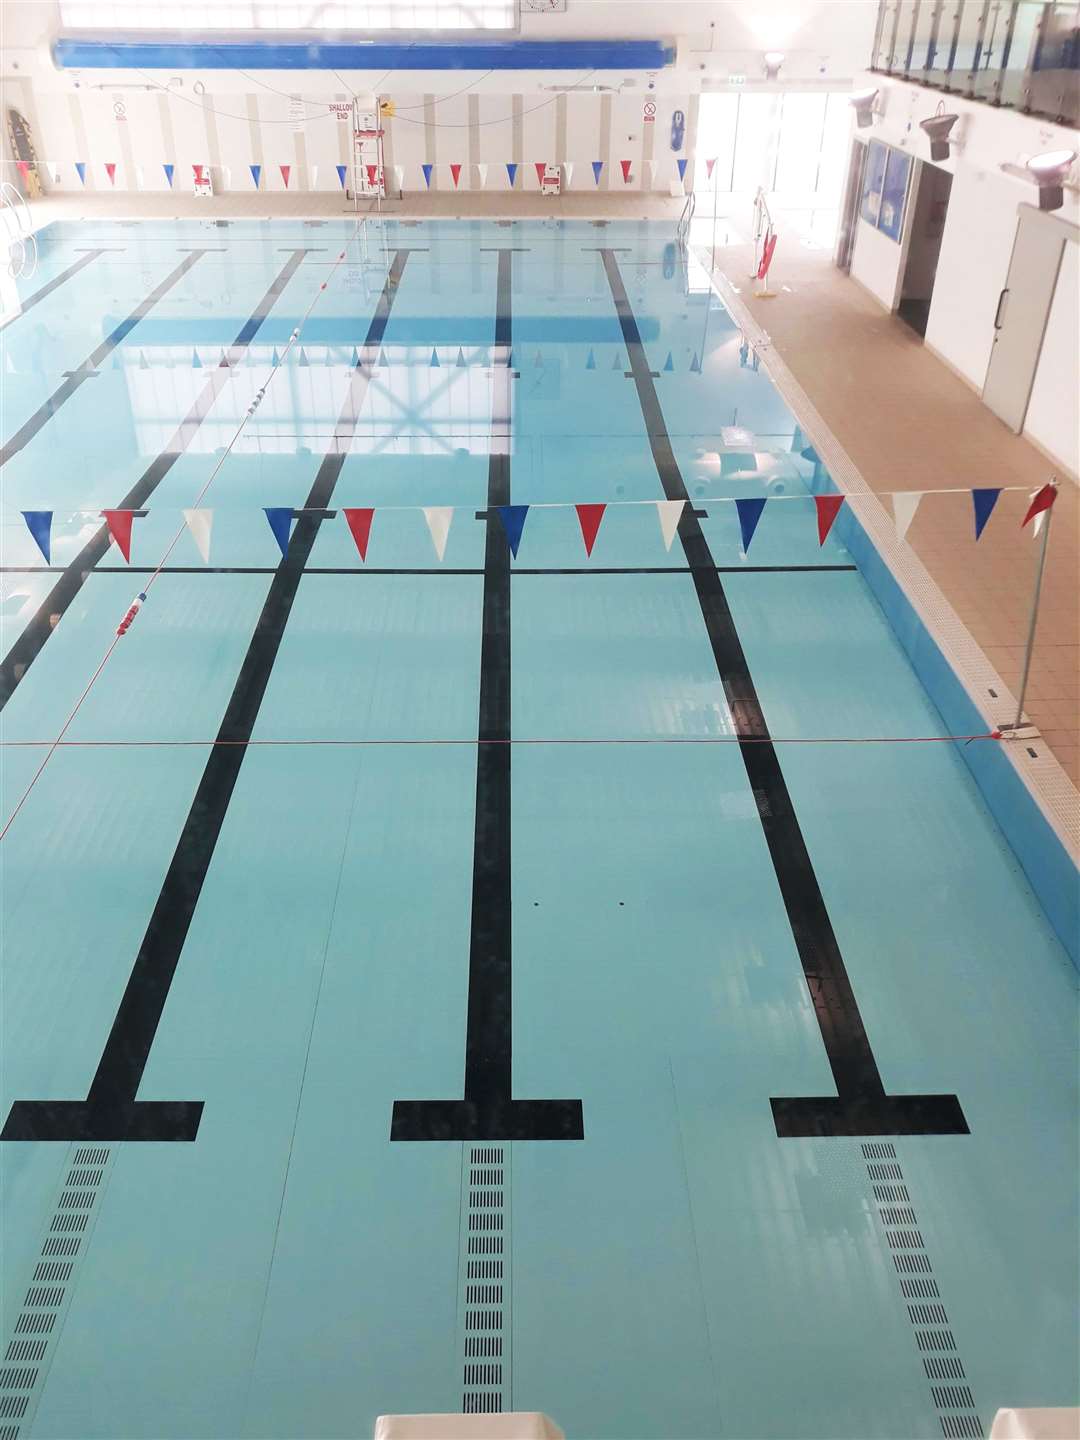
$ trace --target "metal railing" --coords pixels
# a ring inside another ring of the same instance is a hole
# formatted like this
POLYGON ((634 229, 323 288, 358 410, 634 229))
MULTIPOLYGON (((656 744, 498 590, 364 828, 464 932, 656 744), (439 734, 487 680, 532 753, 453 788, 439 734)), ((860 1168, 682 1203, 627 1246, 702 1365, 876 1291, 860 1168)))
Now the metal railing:
POLYGON ((871 69, 950 93, 1073 125, 1080 124, 1080 3, 1076 0, 880 0, 871 69))

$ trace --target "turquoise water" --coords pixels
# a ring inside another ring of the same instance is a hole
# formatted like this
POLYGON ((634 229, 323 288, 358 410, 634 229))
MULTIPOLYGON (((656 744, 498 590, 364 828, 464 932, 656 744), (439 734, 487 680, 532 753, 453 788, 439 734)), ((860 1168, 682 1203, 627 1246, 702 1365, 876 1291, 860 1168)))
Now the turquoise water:
POLYGON ((37 425, 2 466, 3 822, 24 801, 0 847, 3 924, 1 1120, 27 1114, 50 1135, 1 1141, 4 1437, 345 1437, 369 1435, 380 1412, 545 1409, 573 1437, 928 1437, 985 1433, 998 1406, 1077 1404, 1076 975, 952 745, 744 745, 758 711, 777 740, 938 735, 943 725, 839 540, 820 546, 797 425, 722 306, 686 274, 664 225, 335 224, 54 225, 24 301, 94 247, 104 251, 4 329, 3 442, 37 425), (955 1096, 967 1130, 777 1135, 774 1097, 829 1097, 861 1023, 887 1096, 955 1096), (487 1096, 513 1054, 505 1107, 475 1102, 480 1134, 390 1139, 395 1103, 487 1096), (146 584, 212 474, 210 565, 184 532, 138 617, 81 700, 135 591, 146 584), (101 522, 149 474, 128 568, 115 546, 71 569, 101 522), (284 561, 261 507, 304 507, 333 455, 343 457, 321 520, 299 517, 284 561), (523 1137, 522 1100, 580 1100, 581 1138, 523 1137), (803 966, 831 930, 857 1010, 803 966), (694 506, 668 551, 654 506, 676 474, 694 506), (62 386, 187 258, 206 249, 77 383, 62 386), (513 562, 490 500, 531 508, 513 562), (53 511, 51 569, 22 524, 21 509, 53 511), (734 497, 772 497, 744 555, 734 497), (339 512, 377 507, 364 565, 339 512), (445 556, 439 561, 420 506, 454 507, 445 556), (572 504, 609 503, 590 558, 572 504), (480 718, 508 717, 513 746, 475 744, 480 718), (170 945, 179 947, 156 1024, 146 1009, 170 945), (244 711, 249 748, 211 744, 244 711), (136 1105, 202 1101, 195 1121, 136 1105), (247 407, 272 373, 266 397, 220 465, 247 407), (821 899, 811 925, 792 922, 809 889, 821 899), (690 572, 704 542, 719 581, 690 572), (479 1217, 499 1248, 471 1249, 479 1217), (267 607, 293 577, 285 619, 267 607), (274 365, 315 297, 298 345, 274 365), (244 684, 261 658, 266 691, 244 684), (751 782, 766 751, 780 768, 751 782))

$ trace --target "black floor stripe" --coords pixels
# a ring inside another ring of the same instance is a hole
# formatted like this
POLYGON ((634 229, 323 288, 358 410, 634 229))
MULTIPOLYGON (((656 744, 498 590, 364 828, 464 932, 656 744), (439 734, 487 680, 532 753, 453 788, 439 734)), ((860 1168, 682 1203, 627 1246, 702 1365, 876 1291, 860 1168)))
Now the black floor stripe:
MULTIPOLYGON (((693 576, 702 615, 738 736, 756 740, 739 748, 754 797, 837 1089, 837 1097, 795 1097, 771 1099, 777 1133, 781 1136, 811 1136, 921 1134, 967 1134, 968 1127, 956 1095, 886 1095, 845 965, 774 746, 759 742, 769 732, 721 580, 696 514, 687 505, 677 531, 693 576)), ((670 441, 636 322, 614 251, 604 250, 602 258, 621 327, 655 463, 665 494, 670 501, 689 499, 670 441)))
POLYGON ((65 381, 53 394, 0 449, 0 467, 21 450, 59 410, 84 381, 95 374, 101 362, 124 340, 127 335, 198 261, 204 252, 199 250, 190 254, 118 325, 111 331, 101 343, 75 370, 68 372, 65 381))
POLYGON ((20 310, 0 327, 6 329, 78 273, 102 255, 110 252, 105 248, 87 250, 79 259, 21 302, 20 310))
MULTIPOLYGON (((512 1094, 511 749, 507 743, 478 745, 464 1096, 462 1100, 396 1100, 392 1109, 391 1141, 457 1140, 583 1140, 583 1121, 581 1100, 513 1100, 512 1094)), ((511 735, 511 555, 496 507, 510 504, 511 371, 506 363, 492 368, 492 438, 506 439, 489 453, 486 548, 484 572, 478 740, 507 742, 511 735)), ((511 284, 512 252, 504 249, 498 258, 495 351, 508 359, 512 342, 511 284)))
MULTIPOLYGON (((305 575, 344 575, 361 577, 365 575, 438 576, 484 575, 482 567, 377 567, 364 565, 340 567, 307 567, 305 575)), ((511 576, 660 575, 691 574, 689 566, 652 567, 551 567, 547 568, 512 566, 511 576)), ((857 566, 850 564, 792 565, 711 567, 723 573, 738 574, 857 572, 857 566)), ((164 566, 159 573, 189 575, 254 574, 269 575, 275 573, 276 567, 260 566, 224 566, 164 566)), ((158 573, 155 566, 97 565, 92 568, 96 574, 143 574, 158 573)), ((0 566, 0 574, 63 574, 71 567, 19 566, 0 566)))
MULTIPOLYGON (((247 743, 216 745, 209 757, 85 1101, 14 1101, 0 1140, 104 1140, 191 1141, 196 1137, 203 1106, 201 1101, 160 1102, 136 1100, 144 1069, 246 752, 247 743)), ((219 741, 245 742, 250 740, 305 566, 323 517, 308 513, 298 519, 287 551, 273 578, 217 736, 219 741)), ((336 433, 344 440, 355 432, 367 387, 409 252, 398 250, 393 262, 352 377, 336 433)), ((309 510, 326 509, 345 461, 347 445, 322 460, 305 506, 309 510)))
MULTIPOLYGON (((218 365, 208 370, 207 379, 188 413, 163 449, 115 508, 141 509, 180 457, 186 452, 220 392, 232 376, 232 366, 238 363, 308 251, 297 248, 284 265, 227 350, 228 367, 218 365)), ((62 568, 62 578, 53 586, 0 664, 0 711, 5 705, 100 559, 109 551, 110 539, 108 528, 103 523, 70 564, 62 568)))

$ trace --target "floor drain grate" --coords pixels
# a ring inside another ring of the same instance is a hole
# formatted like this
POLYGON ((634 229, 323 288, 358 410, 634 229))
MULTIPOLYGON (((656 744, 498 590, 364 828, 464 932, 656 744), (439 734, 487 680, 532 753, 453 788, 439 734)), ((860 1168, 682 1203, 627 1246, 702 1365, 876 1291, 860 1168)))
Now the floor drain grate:
POLYGON ((0 1423, 0 1440, 21 1440, 32 1419, 32 1404, 37 1400, 39 1380, 47 1368, 47 1353, 69 1298, 75 1265, 84 1247, 111 1153, 107 1147, 80 1145, 68 1161, 66 1178, 62 1186, 10 1339, 0 1361, 0 1423))
POLYGON ((861 1147, 879 1214, 917 1346, 945 1440, 982 1440, 983 1431, 972 1391, 966 1383, 933 1383, 938 1382, 964 1382, 966 1377, 932 1267, 918 1223, 916 1212, 892 1142, 865 1142, 861 1147))
POLYGON ((462 1412, 468 1414, 500 1413, 509 1406, 509 1294, 508 1147, 467 1144, 463 1146, 462 1201, 462 1233, 460 1246, 461 1354, 463 1391, 462 1412))

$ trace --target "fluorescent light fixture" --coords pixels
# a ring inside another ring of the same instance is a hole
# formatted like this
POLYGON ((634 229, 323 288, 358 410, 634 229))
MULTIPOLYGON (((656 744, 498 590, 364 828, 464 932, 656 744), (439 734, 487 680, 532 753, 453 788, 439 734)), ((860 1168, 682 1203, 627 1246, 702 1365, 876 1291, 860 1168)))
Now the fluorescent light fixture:
POLYGON ((945 113, 943 101, 933 116, 924 119, 918 122, 931 141, 930 158, 935 161, 947 159, 950 154, 950 132, 960 117, 954 113, 945 113))
POLYGON ((853 93, 849 98, 849 102, 855 110, 857 128, 867 128, 872 125, 873 121, 875 103, 879 95, 879 88, 871 88, 853 93))
POLYGON ((1063 188, 1067 176, 1077 156, 1077 151, 1061 149, 1032 156, 1022 165, 1007 163, 1001 165, 1003 171, 1018 178, 1034 181, 1038 185, 1040 211, 1050 211, 1060 209, 1064 202, 1063 188))
POLYGON ((772 81, 778 78, 780 69, 784 61, 785 57, 783 53, 778 51, 766 51, 763 57, 764 63, 764 71, 766 79, 772 81))

